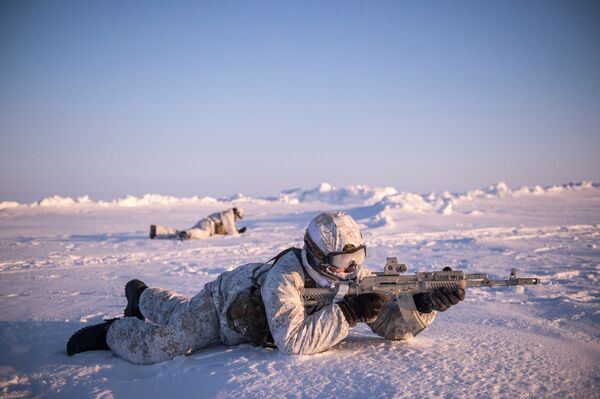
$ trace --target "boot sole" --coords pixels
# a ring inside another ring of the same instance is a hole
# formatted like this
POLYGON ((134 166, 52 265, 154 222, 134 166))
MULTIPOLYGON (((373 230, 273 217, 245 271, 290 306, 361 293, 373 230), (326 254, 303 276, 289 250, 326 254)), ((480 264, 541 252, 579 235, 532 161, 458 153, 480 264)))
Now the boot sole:
MULTIPOLYGON (((133 285, 138 282, 145 285, 142 281, 136 279, 128 282, 125 286, 125 296, 127 300, 127 305, 124 311, 124 317, 135 317, 143 321, 145 320, 144 316, 138 311, 136 315, 133 308, 134 307, 133 300, 134 290, 133 285)), ((139 309, 139 302, 137 305, 138 309, 139 309)))

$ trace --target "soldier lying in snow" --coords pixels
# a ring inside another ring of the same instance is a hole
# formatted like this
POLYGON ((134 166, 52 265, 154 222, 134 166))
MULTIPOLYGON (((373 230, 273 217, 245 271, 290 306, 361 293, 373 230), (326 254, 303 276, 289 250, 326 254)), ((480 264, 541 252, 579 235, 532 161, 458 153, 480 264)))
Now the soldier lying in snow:
POLYGON ((236 221, 243 218, 244 213, 241 208, 234 207, 221 212, 214 213, 199 221, 190 229, 180 231, 174 228, 160 225, 150 225, 150 239, 171 239, 175 238, 184 239, 205 239, 216 234, 227 235, 225 234, 235 235, 246 231, 245 227, 238 229, 236 226, 236 221))
POLYGON ((124 317, 81 329, 70 338, 66 348, 69 355, 91 350, 110 349, 123 358, 135 363, 148 364, 163 361, 198 350, 212 343, 232 345, 251 342, 257 345, 274 346, 283 354, 306 355, 325 351, 333 347, 347 336, 350 328, 361 322, 366 322, 374 332, 388 340, 402 340, 416 335, 432 322, 436 314, 434 310, 444 310, 464 299, 464 290, 435 290, 425 299, 415 301, 413 323, 404 319, 397 304, 376 293, 370 293, 344 298, 332 304, 308 307, 303 303, 302 290, 306 287, 328 287, 336 281, 358 279, 371 273, 362 267, 367 253, 361 233, 353 218, 342 212, 327 212, 319 215, 311 221, 306 231, 303 249, 291 248, 277 255, 271 263, 251 263, 222 274, 215 280, 206 284, 201 292, 191 299, 160 288, 149 288, 137 279, 127 283, 125 291, 128 302, 124 317))

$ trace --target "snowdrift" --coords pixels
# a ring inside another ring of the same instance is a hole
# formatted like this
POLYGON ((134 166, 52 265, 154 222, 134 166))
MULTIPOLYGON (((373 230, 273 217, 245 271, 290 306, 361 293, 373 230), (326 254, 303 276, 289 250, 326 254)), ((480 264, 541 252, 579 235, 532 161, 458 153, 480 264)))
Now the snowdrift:
POLYGON ((109 201, 94 201, 87 195, 74 198, 54 195, 29 204, 24 204, 13 201, 0 202, 0 209, 6 209, 20 207, 64 208, 86 206, 115 207, 136 207, 141 206, 207 204, 252 203, 262 204, 272 202, 287 204, 296 204, 314 202, 338 206, 355 205, 359 204, 381 206, 391 209, 402 209, 410 211, 425 212, 432 211, 447 215, 452 213, 452 206, 458 202, 489 198, 517 197, 531 195, 552 195, 575 190, 594 190, 600 188, 600 183, 582 182, 542 187, 538 185, 512 189, 504 182, 497 183, 486 188, 469 191, 465 193, 453 193, 446 191, 439 193, 419 194, 399 191, 392 187, 374 188, 362 185, 355 185, 338 188, 324 182, 315 188, 306 190, 298 189, 283 190, 279 195, 263 198, 253 198, 240 193, 219 198, 207 197, 178 197, 155 194, 147 194, 141 197, 130 195, 109 201))

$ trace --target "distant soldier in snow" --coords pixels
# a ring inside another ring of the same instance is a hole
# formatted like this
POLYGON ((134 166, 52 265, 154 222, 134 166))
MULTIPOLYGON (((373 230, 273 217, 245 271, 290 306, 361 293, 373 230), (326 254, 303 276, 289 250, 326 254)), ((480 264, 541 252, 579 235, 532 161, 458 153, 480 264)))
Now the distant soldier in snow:
POLYGON ((172 239, 176 238, 184 240, 187 239, 205 239, 216 234, 227 235, 225 234, 234 235, 246 232, 246 226, 238 229, 236 225, 236 221, 243 218, 245 212, 240 208, 234 207, 221 212, 214 213, 196 223, 192 228, 185 230, 178 230, 174 228, 160 225, 150 225, 150 239, 172 239))
POLYGON ((432 293, 414 295, 413 321, 403 319, 397 303, 378 293, 368 293, 338 299, 330 304, 308 307, 303 302, 302 292, 305 287, 330 287, 335 281, 359 279, 372 273, 362 267, 367 254, 361 232, 353 219, 343 212, 327 212, 319 215, 311 221, 305 233, 303 249, 289 247, 267 263, 251 263, 222 274, 215 280, 206 284, 201 292, 191 299, 160 288, 150 288, 138 279, 127 283, 125 289, 127 304, 123 318, 108 320, 100 324, 81 329, 70 338, 66 348, 69 355, 91 350, 110 349, 123 358, 138 364, 149 364, 167 360, 196 351, 213 343, 232 345, 251 342, 257 345, 276 347, 282 353, 292 355, 307 355, 325 351, 333 347, 348 335, 350 328, 361 322, 366 322, 374 332, 388 340, 401 340, 417 335, 433 321, 437 311, 444 311, 464 298, 464 290, 438 289, 432 293))

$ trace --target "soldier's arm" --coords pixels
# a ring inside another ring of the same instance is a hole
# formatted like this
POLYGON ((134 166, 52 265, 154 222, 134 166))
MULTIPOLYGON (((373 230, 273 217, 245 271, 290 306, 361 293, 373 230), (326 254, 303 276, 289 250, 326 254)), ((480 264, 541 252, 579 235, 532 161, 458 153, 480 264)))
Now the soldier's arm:
POLYGON ((304 282, 302 271, 295 262, 295 258, 283 257, 271 270, 262 285, 261 292, 272 336, 280 352, 292 355, 302 355, 318 353, 329 349, 334 346, 347 336, 349 331, 349 325, 338 305, 334 304, 328 305, 309 316, 306 312, 301 295, 304 282))

